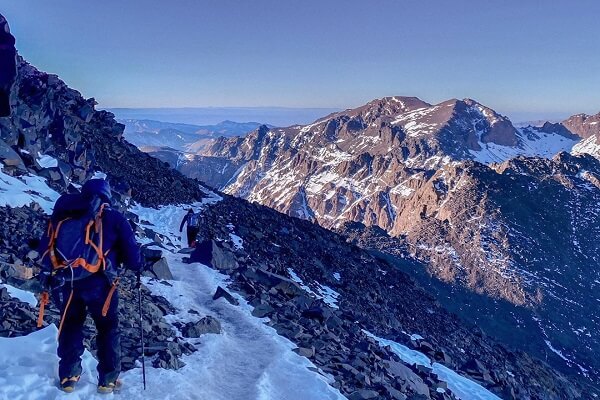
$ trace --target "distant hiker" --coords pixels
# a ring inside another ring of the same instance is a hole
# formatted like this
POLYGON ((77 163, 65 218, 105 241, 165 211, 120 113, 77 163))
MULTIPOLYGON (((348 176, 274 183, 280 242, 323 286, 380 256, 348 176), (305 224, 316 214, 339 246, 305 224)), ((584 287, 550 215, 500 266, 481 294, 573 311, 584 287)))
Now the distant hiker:
POLYGON ((6 19, 0 14, 0 117, 5 117, 10 115, 10 94, 12 86, 16 77, 16 57, 15 40, 11 33, 6 19))
POLYGON ((182 232, 184 226, 187 222, 187 237, 188 247, 194 247, 196 243, 196 237, 199 231, 200 219, 200 213, 194 213, 193 209, 190 208, 185 216, 181 222, 180 228, 180 232, 182 232))
MULTIPOLYGON (((81 357, 84 351, 83 338, 83 327, 88 311, 94 321, 97 329, 98 393, 110 393, 119 388, 120 383, 117 379, 120 373, 121 355, 118 313, 118 265, 122 264, 138 273, 138 281, 141 268, 140 250, 131 227, 126 218, 119 212, 111 208, 111 191, 107 180, 93 179, 85 183, 80 194, 64 194, 57 200, 48 229, 40 242, 42 254, 40 280, 43 286, 50 291, 61 312, 58 341, 59 371, 60 387, 66 392, 72 392, 82 372, 81 357)), ((44 313, 40 313, 40 324, 44 313)))

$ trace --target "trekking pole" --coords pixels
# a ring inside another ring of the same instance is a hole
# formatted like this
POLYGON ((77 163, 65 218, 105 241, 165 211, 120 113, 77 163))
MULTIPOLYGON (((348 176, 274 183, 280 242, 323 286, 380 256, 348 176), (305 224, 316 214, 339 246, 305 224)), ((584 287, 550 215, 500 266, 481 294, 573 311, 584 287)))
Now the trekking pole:
POLYGON ((143 389, 146 390, 146 383, 145 360, 145 349, 144 336, 143 321, 142 304, 141 281, 141 274, 138 274, 137 281, 138 295, 139 317, 140 327, 141 339, 142 367, 143 385, 143 389))

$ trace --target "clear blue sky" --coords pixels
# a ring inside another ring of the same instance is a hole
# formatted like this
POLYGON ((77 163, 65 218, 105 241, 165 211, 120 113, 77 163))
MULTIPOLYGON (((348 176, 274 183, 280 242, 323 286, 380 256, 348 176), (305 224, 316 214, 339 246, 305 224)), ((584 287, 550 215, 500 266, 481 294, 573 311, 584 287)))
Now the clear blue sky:
POLYGON ((96 97, 102 107, 261 106, 315 107, 352 107, 385 95, 414 95, 430 102, 467 97, 474 98, 504 113, 597 113, 600 109, 600 0, 547 1, 387 0, 98 0, 0 0, 0 10, 9 20, 21 54, 40 69, 57 74, 86 96, 96 97))

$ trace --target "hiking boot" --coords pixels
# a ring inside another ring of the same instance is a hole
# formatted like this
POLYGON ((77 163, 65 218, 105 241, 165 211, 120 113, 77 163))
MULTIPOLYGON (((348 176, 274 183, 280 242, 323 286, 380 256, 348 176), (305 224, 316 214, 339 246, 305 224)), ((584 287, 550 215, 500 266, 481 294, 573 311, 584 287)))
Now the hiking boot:
POLYGON ((80 376, 72 376, 74 377, 63 378, 60 382, 60 386, 61 390, 67 393, 70 393, 74 391, 76 385, 80 378, 80 376))
POLYGON ((97 392, 103 394, 109 394, 114 392, 120 390, 122 385, 121 381, 117 379, 117 381, 100 384, 98 385, 97 392))

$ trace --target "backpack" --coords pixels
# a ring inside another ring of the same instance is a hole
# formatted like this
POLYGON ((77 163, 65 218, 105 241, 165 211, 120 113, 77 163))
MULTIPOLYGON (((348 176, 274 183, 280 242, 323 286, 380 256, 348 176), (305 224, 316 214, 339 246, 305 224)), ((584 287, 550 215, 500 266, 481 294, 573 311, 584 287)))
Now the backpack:
POLYGON ((43 257, 48 256, 53 270, 53 274, 70 269, 72 280, 79 280, 105 269, 105 257, 108 253, 103 250, 102 214, 107 204, 102 202, 99 198, 93 198, 91 201, 83 198, 79 195, 63 195, 57 202, 55 206, 55 212, 52 217, 49 225, 47 235, 49 239, 48 247, 43 257))
POLYGON ((198 213, 193 213, 195 214, 190 215, 188 219, 188 226, 191 227, 199 227, 200 218, 198 213))

